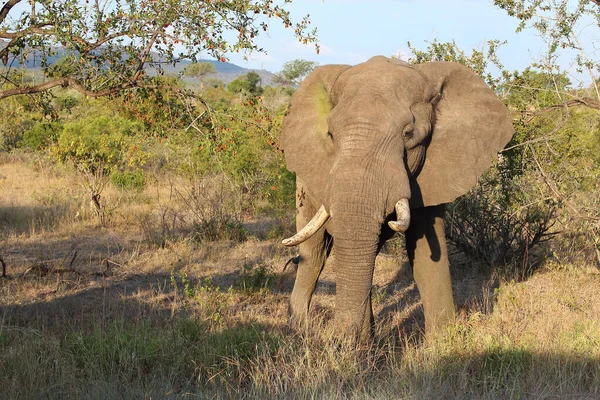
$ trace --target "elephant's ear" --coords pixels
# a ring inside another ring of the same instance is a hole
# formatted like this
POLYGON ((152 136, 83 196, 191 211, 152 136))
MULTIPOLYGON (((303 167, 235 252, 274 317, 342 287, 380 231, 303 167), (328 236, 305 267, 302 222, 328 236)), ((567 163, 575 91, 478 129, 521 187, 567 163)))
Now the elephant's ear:
POLYGON ((481 78, 465 66, 459 64, 446 62, 433 62, 412 66, 425 75, 433 85, 428 97, 434 99, 435 109, 435 120, 423 167, 416 180, 412 182, 411 207, 430 206, 450 202, 465 193, 477 183, 478 179, 491 164, 497 154, 508 142, 513 134, 512 118, 508 110, 481 78))
POLYGON ((293 96, 283 123, 280 143, 284 151, 288 169, 296 173, 307 186, 311 188, 313 194, 322 200, 327 183, 327 179, 333 163, 333 144, 328 134, 327 118, 333 106, 330 97, 330 92, 338 77, 341 73, 351 67, 347 65, 327 65, 315 69, 301 84, 293 96))

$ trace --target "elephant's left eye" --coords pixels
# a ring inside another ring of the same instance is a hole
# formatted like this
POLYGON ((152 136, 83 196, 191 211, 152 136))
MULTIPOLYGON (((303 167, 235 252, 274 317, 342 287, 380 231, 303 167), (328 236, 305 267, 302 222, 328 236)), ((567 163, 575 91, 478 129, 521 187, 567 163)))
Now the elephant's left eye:
POLYGON ((405 139, 405 140, 409 139, 413 136, 414 128, 413 124, 408 124, 404 127, 403 132, 403 136, 405 139))

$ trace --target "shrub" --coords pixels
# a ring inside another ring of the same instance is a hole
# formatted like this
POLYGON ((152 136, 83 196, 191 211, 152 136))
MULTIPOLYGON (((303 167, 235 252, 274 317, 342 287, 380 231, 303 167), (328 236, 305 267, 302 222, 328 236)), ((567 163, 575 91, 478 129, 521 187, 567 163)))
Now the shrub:
POLYGON ((239 242, 246 239, 247 232, 240 220, 234 216, 235 215, 216 213, 215 214, 199 221, 194 226, 194 238, 199 241, 210 241, 231 240, 239 242))
POLYGON ((23 137, 20 143, 20 147, 24 147, 36 150, 41 150, 46 148, 51 144, 55 142, 63 127, 62 123, 54 122, 49 123, 45 122, 34 125, 31 129, 24 132, 23 137))
POLYGON ((146 178, 144 173, 140 168, 135 170, 131 170, 119 171, 117 170, 113 171, 110 177, 112 184, 121 189, 135 191, 140 191, 144 189, 146 185, 146 178))
POLYGON ((447 206, 446 231, 449 240, 460 250, 469 256, 484 263, 488 266, 522 279, 530 275, 539 264, 540 258, 532 256, 530 250, 550 237, 558 205, 550 200, 525 204, 520 197, 520 187, 513 182, 502 182, 491 178, 497 170, 493 170, 483 177, 479 184, 464 196, 447 206), (513 187, 506 187, 512 183, 513 187))
POLYGON ((143 164, 147 158, 147 154, 139 150, 138 146, 139 140, 135 139, 136 134, 143 132, 143 125, 118 116, 99 115, 81 119, 64 125, 51 151, 52 156, 60 162, 73 164, 85 179, 85 187, 90 197, 100 224, 106 224, 106 212, 102 197, 102 193, 112 172, 122 168, 129 168, 138 166, 143 164))
POLYGON ((250 293, 257 292, 261 293, 268 291, 276 275, 275 274, 271 266, 263 262, 255 265, 253 264, 246 264, 243 268, 239 280, 235 286, 246 293, 250 293))

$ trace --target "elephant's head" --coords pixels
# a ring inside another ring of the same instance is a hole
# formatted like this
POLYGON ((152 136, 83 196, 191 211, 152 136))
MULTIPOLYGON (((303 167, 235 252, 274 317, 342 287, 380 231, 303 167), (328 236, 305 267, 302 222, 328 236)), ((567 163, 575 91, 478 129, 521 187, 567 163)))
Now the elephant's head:
POLYGON ((437 62, 415 65, 379 56, 357 66, 333 65, 320 67, 307 77, 293 97, 288 114, 284 121, 281 140, 288 166, 323 204, 321 211, 303 232, 285 241, 285 245, 294 245, 306 239, 330 217, 332 222, 327 226, 335 238, 337 249, 340 239, 354 237, 355 246, 358 231, 379 235, 382 222, 396 215, 389 227, 401 232, 408 228, 410 217, 409 207, 414 208, 447 203, 468 191, 511 137, 513 132, 510 115, 502 103, 480 78, 466 67, 455 63, 437 62))

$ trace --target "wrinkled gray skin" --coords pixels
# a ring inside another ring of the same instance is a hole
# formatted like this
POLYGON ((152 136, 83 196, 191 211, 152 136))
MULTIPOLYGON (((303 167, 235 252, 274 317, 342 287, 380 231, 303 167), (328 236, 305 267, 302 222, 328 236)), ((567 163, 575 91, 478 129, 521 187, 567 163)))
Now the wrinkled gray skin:
POLYGON ((289 307, 291 321, 295 326, 305 327, 312 294, 326 259, 333 247, 335 251, 336 296, 335 325, 341 336, 371 338, 373 329, 373 314, 371 304, 371 290, 375 259, 383 243, 395 233, 385 223, 396 218, 394 206, 399 199, 410 199, 410 225, 406 233, 407 252, 423 303, 427 333, 437 330, 454 318, 454 307, 444 231, 444 205, 469 190, 513 134, 510 115, 502 103, 476 74, 460 64, 439 62, 413 65, 379 56, 357 66, 333 65, 320 67, 307 77, 294 95, 283 125, 281 140, 289 169, 297 174, 297 229, 301 230, 322 204, 330 215, 328 222, 306 241, 299 245, 299 265, 289 307))

